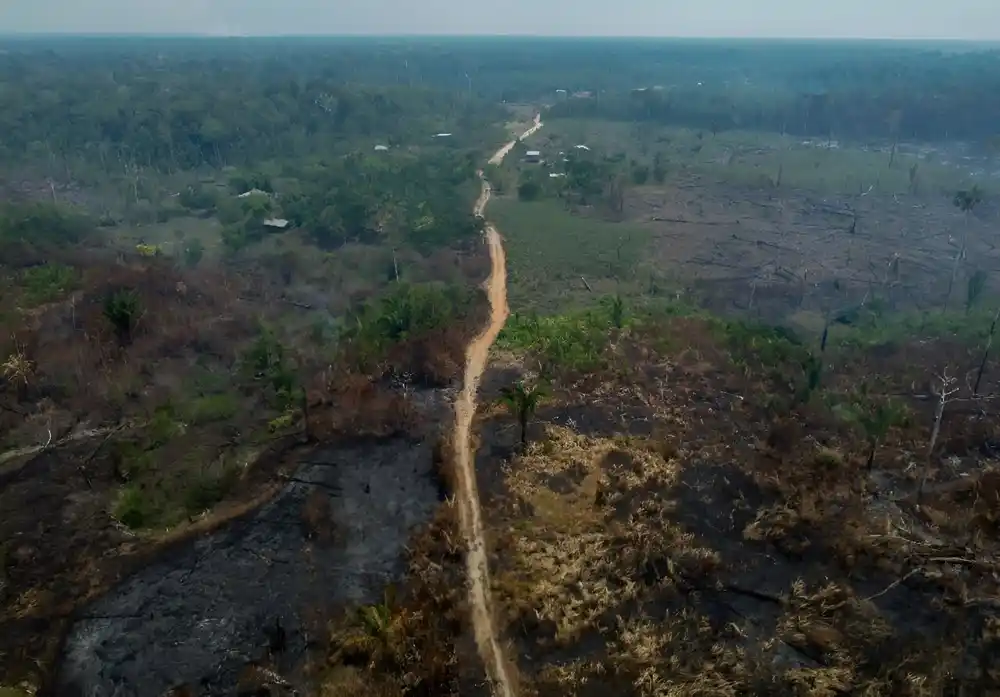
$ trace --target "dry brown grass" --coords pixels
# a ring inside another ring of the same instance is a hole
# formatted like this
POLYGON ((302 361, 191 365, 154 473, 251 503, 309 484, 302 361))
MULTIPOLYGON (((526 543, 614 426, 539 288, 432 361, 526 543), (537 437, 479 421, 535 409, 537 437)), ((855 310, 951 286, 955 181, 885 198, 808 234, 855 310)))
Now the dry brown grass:
POLYGON ((725 694, 724 679, 713 677, 709 666, 703 666, 697 690, 689 685, 693 677, 672 674, 670 652, 702 635, 712 635, 706 620, 690 612, 647 619, 622 617, 620 609, 647 596, 645 575, 657 567, 661 576, 655 583, 658 593, 678 592, 687 579, 702 576, 718 565, 718 557, 670 518, 676 503, 653 493, 675 485, 680 462, 674 458, 666 459, 646 442, 639 439, 586 437, 563 427, 549 426, 542 441, 534 443, 506 474, 510 494, 528 505, 531 514, 505 538, 495 585, 513 628, 545 633, 548 648, 571 648, 589 634, 599 633, 610 642, 605 661, 583 660, 544 669, 539 681, 555 684, 571 693, 599 673, 635 672, 635 687, 642 695, 725 694), (636 491, 651 493, 634 500, 636 491))
MULTIPOLYGON (((606 370, 588 376, 556 375, 555 400, 541 416, 550 420, 525 454, 492 464, 503 469, 503 486, 489 505, 497 551, 495 581, 510 635, 517 643, 527 694, 680 696, 707 695, 953 695, 962 682, 981 695, 1000 688, 990 655, 1000 592, 1000 529, 997 525, 998 478, 975 450, 984 437, 977 419, 960 411, 944 427, 946 449, 955 447, 987 472, 920 500, 891 492, 915 487, 914 461, 926 442, 929 420, 918 399, 907 422, 891 429, 879 451, 875 475, 865 470, 866 443, 860 428, 839 421, 822 398, 798 404, 789 398, 800 368, 733 360, 732 351, 694 320, 677 320, 626 335, 606 350, 606 370)), ((833 400, 873 370, 873 361, 845 360, 832 365, 826 390, 833 400)), ((903 391, 913 369, 883 355, 879 389, 903 391)))
POLYGON ((407 395, 390 389, 374 381, 371 377, 357 373, 343 371, 329 377, 327 384, 329 390, 323 395, 321 403, 311 410, 311 417, 314 421, 313 434, 321 440, 337 437, 384 437, 407 433, 416 425, 416 412, 413 404, 407 395))

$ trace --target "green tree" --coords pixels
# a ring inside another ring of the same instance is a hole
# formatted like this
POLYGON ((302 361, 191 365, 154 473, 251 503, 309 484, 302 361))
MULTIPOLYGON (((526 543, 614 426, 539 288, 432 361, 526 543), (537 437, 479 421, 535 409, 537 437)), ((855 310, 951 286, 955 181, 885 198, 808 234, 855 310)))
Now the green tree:
POLYGON ((842 415, 859 426, 864 434, 868 445, 868 453, 866 459, 866 469, 871 472, 879 448, 891 428, 902 424, 906 418, 906 410, 893 399, 872 395, 867 384, 863 384, 854 396, 851 403, 844 409, 840 410, 842 415))
POLYGON ((518 421, 520 428, 520 440, 523 448, 527 446, 527 432, 529 421, 538 409, 543 398, 548 394, 543 384, 529 385, 524 381, 520 380, 512 385, 506 386, 501 390, 500 403, 504 405, 518 421))
POLYGON ((196 267, 200 262, 204 255, 204 245, 198 237, 189 241, 185 247, 183 255, 185 265, 190 268, 196 267))
POLYGON ((613 327, 620 330, 624 327, 627 321, 627 308, 624 300, 619 293, 612 297, 605 298, 604 303, 608 311, 610 320, 613 327))
POLYGON ((987 273, 981 269, 976 271, 968 278, 965 308, 966 314, 968 314, 981 296, 985 288, 987 279, 987 273))
POLYGON ((955 252, 952 271, 945 300, 946 309, 950 302, 961 262, 966 255, 969 227, 969 218, 971 213, 982 200, 982 193, 978 186, 974 186, 970 189, 957 191, 952 200, 953 205, 963 213, 964 221, 962 240, 959 250, 955 252))
POLYGON ((652 173, 653 180, 658 184, 662 184, 665 182, 667 173, 665 160, 661 154, 657 153, 654 158, 652 173))
POLYGON ((525 181, 518 186, 518 199, 524 201, 535 201, 541 196, 541 187, 536 181, 525 181))
POLYGON ((105 298, 103 306, 103 313, 115 332, 119 345, 128 346, 132 341, 134 331, 142 314, 142 305, 138 293, 130 289, 120 289, 110 294, 105 298))

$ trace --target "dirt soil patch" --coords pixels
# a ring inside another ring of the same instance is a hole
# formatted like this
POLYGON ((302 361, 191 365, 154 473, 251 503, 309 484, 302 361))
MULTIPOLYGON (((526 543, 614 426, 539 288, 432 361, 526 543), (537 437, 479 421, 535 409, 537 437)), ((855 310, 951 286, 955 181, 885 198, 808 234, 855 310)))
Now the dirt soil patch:
POLYGON ((862 302, 866 293, 873 294, 894 309, 923 309, 941 305, 946 294, 954 258, 967 232, 966 258, 952 298, 955 308, 964 303, 966 278, 977 269, 991 274, 990 287, 996 290, 1000 256, 994 240, 995 213, 985 207, 965 218, 947 198, 906 195, 821 196, 807 192, 772 191, 730 186, 693 176, 668 188, 639 187, 629 195, 627 221, 647 227, 655 240, 655 270, 692 286, 712 311, 748 311, 767 320, 782 320, 797 311, 823 312, 862 302))

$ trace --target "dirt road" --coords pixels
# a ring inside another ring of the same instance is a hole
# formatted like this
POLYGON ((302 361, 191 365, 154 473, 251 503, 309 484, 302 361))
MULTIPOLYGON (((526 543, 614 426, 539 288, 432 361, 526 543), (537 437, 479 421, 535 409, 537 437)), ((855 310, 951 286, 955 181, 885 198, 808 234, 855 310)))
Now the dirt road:
MULTIPOLYGON (((456 400, 455 449, 460 487, 457 498, 461 525, 467 548, 467 572, 469 580, 469 596, 473 625, 479 650, 494 688, 494 694, 500 697, 514 697, 515 693, 507 661, 498 640, 494 624, 487 554, 471 444, 471 428, 476 406, 476 396, 479 382, 485 368, 490 348, 503 327, 509 312, 507 303, 505 253, 499 233, 492 224, 487 222, 485 232, 491 260, 491 270, 486 287, 491 309, 489 325, 467 347, 463 389, 456 400)), ((482 217, 492 191, 489 182, 483 177, 481 193, 473 212, 482 217)), ((506 144, 488 161, 498 165, 516 144, 515 140, 506 144)), ((541 128, 540 116, 536 116, 534 125, 518 138, 522 140, 541 128)))
MULTIPOLYGON (((494 154, 489 160, 489 164, 493 165, 500 164, 502 161, 518 141, 522 141, 537 132, 543 125, 540 119, 540 114, 536 114, 532 127, 523 133, 518 138, 507 143, 494 154)), ((477 214, 481 216, 482 210, 477 203, 477 214)), ((484 207, 486 201, 481 199, 484 207)), ((488 193, 485 198, 488 200, 488 193)))

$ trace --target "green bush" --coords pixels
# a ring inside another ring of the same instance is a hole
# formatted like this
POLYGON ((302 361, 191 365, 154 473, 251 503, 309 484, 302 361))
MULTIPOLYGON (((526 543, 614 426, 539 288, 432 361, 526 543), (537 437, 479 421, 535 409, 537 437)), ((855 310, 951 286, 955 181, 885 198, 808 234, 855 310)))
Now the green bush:
POLYGON ((142 313, 142 307, 140 298, 134 290, 126 289, 120 289, 106 296, 103 307, 103 314, 112 326, 121 345, 126 345, 131 343, 133 332, 142 313))
POLYGON ((149 422, 147 429, 149 440, 147 448, 154 449, 166 444, 176 437, 184 433, 184 425, 178 421, 173 405, 166 405, 157 408, 149 422))
POLYGON ((300 392, 293 365, 289 361, 286 349, 277 336, 270 328, 262 327, 260 333, 254 343, 244 354, 242 361, 244 371, 252 379, 266 385, 268 396, 275 408, 286 409, 299 402, 300 392))
POLYGON ((534 181, 528 181, 521 183, 518 187, 518 198, 522 201, 532 201, 536 200, 541 196, 542 190, 540 185, 534 181))
POLYGON ((791 364, 798 366, 806 365, 809 359, 809 350, 794 332, 784 327, 767 325, 749 321, 738 320, 726 322, 721 322, 717 325, 723 340, 737 363, 746 364, 756 364, 765 368, 777 368, 791 364))
POLYGON ((365 303, 351 312, 340 335, 341 347, 351 347, 363 361, 381 356, 390 346, 441 327, 450 325, 468 315, 474 305, 474 294, 462 287, 439 283, 394 283, 385 295, 365 303))
POLYGON ((140 529, 147 526, 154 516, 148 500, 138 486, 130 485, 121 489, 118 500, 114 508, 113 515, 116 519, 128 528, 134 530, 140 529))
POLYGON ((76 286, 78 278, 75 270, 69 267, 53 263, 47 263, 42 265, 28 268, 23 270, 20 275, 20 284, 24 290, 24 299, 28 305, 35 306, 54 301, 66 295, 76 286))
POLYGON ((498 339, 498 345, 504 348, 524 350, 536 354, 551 369, 556 368, 583 371, 597 369, 602 362, 602 353, 607 344, 612 323, 607 306, 563 315, 543 317, 534 314, 528 315, 512 314, 498 339))
POLYGON ((179 204, 187 209, 197 211, 214 209, 217 202, 216 192, 213 188, 204 186, 189 186, 180 192, 178 199, 179 204))
POLYGON ((223 500, 235 484, 238 478, 238 472, 236 468, 228 467, 218 474, 207 472, 201 473, 189 483, 184 493, 183 505, 186 512, 190 515, 194 515, 210 509, 223 500))
POLYGON ((14 203, 0 204, 0 242, 11 242, 21 240, 53 244, 70 244, 78 242, 94 229, 94 224, 89 218, 75 211, 52 204, 51 203, 14 203))
POLYGON ((229 420, 238 413, 240 408, 240 401, 236 395, 228 393, 221 394, 213 394, 200 396, 193 400, 186 410, 188 419, 194 424, 202 424, 229 420))

